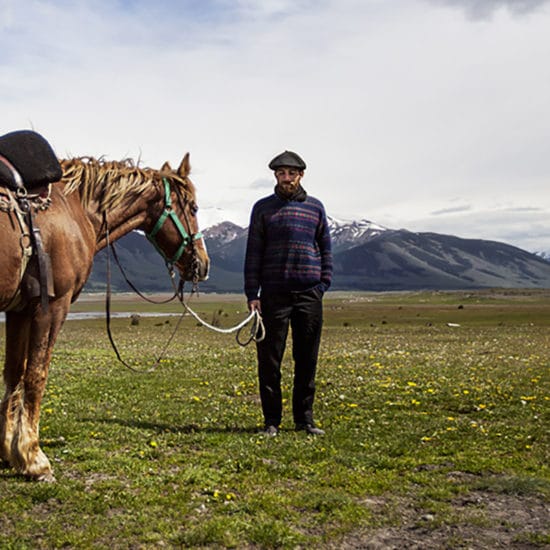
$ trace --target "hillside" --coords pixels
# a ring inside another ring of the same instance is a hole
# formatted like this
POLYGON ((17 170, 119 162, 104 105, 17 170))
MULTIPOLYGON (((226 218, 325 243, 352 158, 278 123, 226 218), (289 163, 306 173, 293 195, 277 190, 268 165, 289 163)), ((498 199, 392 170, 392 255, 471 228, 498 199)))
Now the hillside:
MULTIPOLYGON (((333 237, 334 267, 333 290, 360 290, 467 289, 497 287, 506 288, 550 288, 550 263, 546 258, 504 243, 479 239, 466 239, 450 235, 387 229, 365 220, 344 223, 331 219, 331 233, 333 237)), ((230 222, 223 222, 204 231, 212 266, 209 280, 200 284, 203 292, 242 292, 242 273, 246 243, 246 229, 230 222)), ((134 232, 119 240, 116 245, 120 259, 130 280, 141 290, 151 292, 168 291, 172 288, 162 259, 142 234, 134 232)), ((105 289, 106 273, 106 254, 103 250, 96 258, 92 274, 85 288, 89 291, 105 289)), ((125 291, 129 289, 114 263, 112 269, 112 283, 114 291, 125 291)))

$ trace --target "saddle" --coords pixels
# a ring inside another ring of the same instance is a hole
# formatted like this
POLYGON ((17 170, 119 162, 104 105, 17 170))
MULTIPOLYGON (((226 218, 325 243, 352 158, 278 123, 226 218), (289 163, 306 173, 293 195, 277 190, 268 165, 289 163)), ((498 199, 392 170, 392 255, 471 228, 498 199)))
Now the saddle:
POLYGON ((62 169, 55 153, 45 138, 36 132, 29 130, 19 130, 0 136, 0 184, 14 190, 22 185, 28 190, 47 185, 62 179, 62 169), (18 181, 17 173, 23 182, 18 181))
POLYGON ((27 298, 39 297, 44 313, 48 310, 49 297, 54 297, 53 276, 49 254, 45 251, 40 230, 34 219, 33 207, 30 202, 31 196, 27 192, 37 190, 62 179, 62 168, 49 143, 38 133, 28 130, 13 131, 0 137, 0 184, 13 192, 17 203, 16 214, 21 230, 22 236, 30 237, 30 247, 22 245, 23 251, 21 268, 20 289, 13 298, 9 308, 17 308, 23 294, 27 298))

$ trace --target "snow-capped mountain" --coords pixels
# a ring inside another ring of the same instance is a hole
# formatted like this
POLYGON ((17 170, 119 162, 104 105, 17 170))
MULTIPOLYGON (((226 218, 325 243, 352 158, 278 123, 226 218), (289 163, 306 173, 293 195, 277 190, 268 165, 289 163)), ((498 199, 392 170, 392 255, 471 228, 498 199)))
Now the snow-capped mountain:
POLYGON ((203 231, 203 233, 207 240, 215 241, 216 245, 225 245, 238 238, 243 236, 244 233, 246 233, 246 229, 241 227, 234 223, 229 221, 225 221, 212 226, 203 231))
MULTIPOLYGON (((402 229, 398 230, 387 228, 366 219, 346 221, 328 217, 332 239, 334 262, 334 288, 351 289, 389 290, 430 288, 443 289, 494 287, 550 287, 550 263, 542 257, 503 243, 479 239, 463 239, 455 236, 432 233, 416 233, 402 229)), ((204 231, 212 261, 212 282, 226 285, 233 279, 236 288, 242 287, 242 272, 247 233, 246 229, 230 222, 223 222, 204 231)))
MULTIPOLYGON (((339 251, 363 244, 374 237, 391 230, 365 219, 350 221, 344 221, 328 216, 328 223, 332 239, 333 248, 339 251)), ((209 251, 213 245, 217 250, 222 245, 224 246, 237 239, 246 238, 247 229, 229 221, 225 221, 207 228, 203 232, 209 243, 209 251)))
POLYGON ((387 228, 365 219, 354 221, 344 221, 328 216, 328 221, 332 239, 333 248, 336 250, 341 250, 356 246, 366 242, 376 236, 388 230, 387 228))
MULTIPOLYGON (((352 290, 468 289, 493 287, 510 288, 550 288, 550 266, 549 255, 544 253, 533 254, 504 243, 479 239, 466 239, 450 235, 411 232, 404 229, 389 229, 367 220, 344 221, 329 217, 333 246, 334 268, 333 289, 352 290)), ((211 262, 210 280, 200 284, 203 291, 228 292, 242 292, 244 259, 247 235, 247 228, 226 220, 203 230, 211 262)), ((163 261, 142 234, 134 232, 119 240, 117 247, 130 276, 144 290, 157 290, 160 284, 158 274, 164 270, 163 261)), ((88 288, 100 288, 104 281, 105 259, 102 251, 97 255, 88 288)), ((113 278, 113 289, 128 290, 124 283, 113 278)))

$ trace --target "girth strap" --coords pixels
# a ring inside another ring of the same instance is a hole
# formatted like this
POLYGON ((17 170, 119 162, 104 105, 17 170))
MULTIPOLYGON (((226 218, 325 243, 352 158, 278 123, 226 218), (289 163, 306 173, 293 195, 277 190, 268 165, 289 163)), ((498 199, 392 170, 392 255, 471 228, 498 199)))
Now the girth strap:
POLYGON ((31 204, 27 196, 27 192, 20 174, 8 159, 0 155, 0 161, 11 171, 16 187, 16 199, 30 231, 31 243, 37 257, 40 293, 41 305, 43 312, 47 312, 49 304, 49 299, 50 289, 53 295, 53 286, 50 257, 44 249, 42 238, 39 227, 34 222, 34 218, 31 204))

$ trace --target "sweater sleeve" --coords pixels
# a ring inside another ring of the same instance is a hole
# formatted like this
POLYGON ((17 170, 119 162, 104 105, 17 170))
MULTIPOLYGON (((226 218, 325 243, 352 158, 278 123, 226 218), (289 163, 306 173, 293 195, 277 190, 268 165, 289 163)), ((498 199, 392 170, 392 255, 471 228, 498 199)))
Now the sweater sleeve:
POLYGON ((248 301, 259 298, 260 284, 260 277, 262 268, 264 241, 261 219, 256 205, 252 211, 248 232, 244 270, 244 290, 248 301))
POLYGON ((321 221, 318 233, 318 244, 321 256, 321 282, 323 283, 325 292, 331 286, 333 267, 333 262, 330 232, 324 208, 322 210, 321 221))

